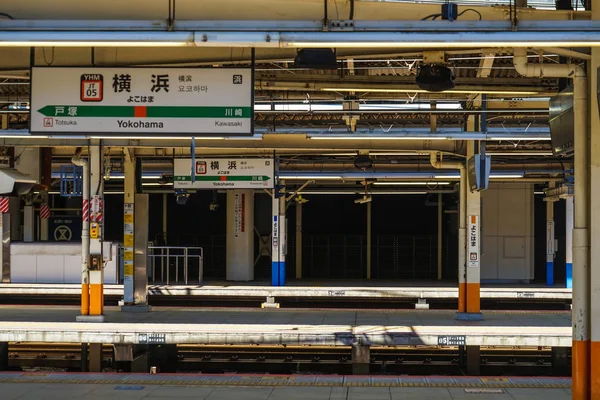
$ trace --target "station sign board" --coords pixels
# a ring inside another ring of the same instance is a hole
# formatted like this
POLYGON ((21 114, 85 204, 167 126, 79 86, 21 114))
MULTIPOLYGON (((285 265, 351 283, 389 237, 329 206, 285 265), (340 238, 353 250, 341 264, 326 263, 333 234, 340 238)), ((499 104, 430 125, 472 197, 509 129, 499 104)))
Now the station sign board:
POLYGON ((468 238, 467 255, 468 258, 467 263, 468 267, 475 268, 479 268, 480 264, 480 239, 479 220, 479 216, 475 215, 468 215, 468 230, 467 234, 468 238))
POLYGON ((59 134, 117 136, 191 136, 253 135, 253 79, 252 68, 154 68, 34 67, 32 71, 30 133, 48 135, 59 134))
POLYGON ((270 158, 231 158, 197 159, 193 161, 189 159, 174 159, 174 189, 186 190, 191 189, 266 189, 274 187, 274 161, 270 158), (192 162, 194 170, 194 176, 192 180, 192 162))

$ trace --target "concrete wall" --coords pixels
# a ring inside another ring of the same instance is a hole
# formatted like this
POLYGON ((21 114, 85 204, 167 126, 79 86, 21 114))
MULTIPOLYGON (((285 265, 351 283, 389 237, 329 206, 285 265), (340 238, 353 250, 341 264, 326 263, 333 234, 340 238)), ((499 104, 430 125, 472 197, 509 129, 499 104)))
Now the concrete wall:
POLYGON ((507 183, 507 184, 491 183, 488 190, 482 192, 482 234, 483 238, 481 276, 481 281, 492 280, 529 280, 534 278, 534 189, 532 184, 507 183))
MULTIPOLYGON (((11 243, 10 269, 11 283, 37 283, 58 284, 81 283, 81 243, 41 243, 11 243)), ((104 284, 117 284, 117 267, 119 263, 119 252, 116 244, 105 242, 104 247, 106 263, 104 269, 104 284)))

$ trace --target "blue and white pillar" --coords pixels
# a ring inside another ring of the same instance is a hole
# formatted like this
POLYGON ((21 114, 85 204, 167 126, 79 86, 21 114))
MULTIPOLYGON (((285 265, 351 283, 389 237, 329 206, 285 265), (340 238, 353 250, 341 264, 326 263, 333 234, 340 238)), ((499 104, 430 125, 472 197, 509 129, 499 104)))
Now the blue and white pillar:
POLYGON ((555 241, 554 222, 554 201, 547 201, 546 234, 546 284, 550 286, 554 285, 554 255, 555 251, 554 246, 555 241))
POLYGON ((285 261, 286 237, 286 218, 285 213, 286 209, 285 198, 285 189, 280 193, 277 192, 278 188, 276 186, 273 191, 272 204, 272 286, 285 286, 286 265, 285 261))
POLYGON ((572 248, 573 240, 572 233, 573 235, 574 219, 573 220, 574 212, 574 200, 572 196, 566 198, 566 236, 565 252, 566 266, 566 288, 572 288, 573 265, 572 262, 573 252, 572 248))

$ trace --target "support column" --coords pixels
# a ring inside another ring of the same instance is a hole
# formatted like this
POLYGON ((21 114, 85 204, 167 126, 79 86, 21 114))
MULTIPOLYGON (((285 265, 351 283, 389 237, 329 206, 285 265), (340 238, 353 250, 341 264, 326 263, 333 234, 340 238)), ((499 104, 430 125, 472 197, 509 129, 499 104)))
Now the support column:
POLYGON ((23 213, 23 242, 34 242, 35 222, 35 215, 34 206, 30 203, 24 206, 23 213))
MULTIPOLYGON (((597 84, 596 70, 600 65, 600 49, 593 48, 590 72, 590 85, 595 95, 589 97, 591 101, 588 105, 588 82, 586 78, 577 75, 573 78, 574 88, 573 110, 574 118, 574 173, 575 183, 573 245, 573 284, 572 307, 573 340, 572 347, 572 389, 573 399, 581 400, 590 398, 590 336, 591 332, 590 322, 590 286, 594 287, 600 271, 600 246, 595 246, 592 250, 592 259, 595 260, 594 278, 590 272, 590 241, 589 220, 594 221, 591 226, 595 228, 594 239, 595 244, 600 240, 600 186, 598 180, 600 176, 600 146, 598 135, 592 135, 590 146, 590 128, 597 132, 600 128, 598 117, 598 106, 595 94, 597 84), (590 219, 590 159, 589 154, 590 148, 593 154, 591 204, 595 205, 590 219), (589 117, 587 109, 591 111, 589 117)), ((596 349, 591 355, 592 363, 596 365, 592 370, 596 384, 596 394, 591 394, 591 399, 600 397, 600 359, 599 361, 600 349, 596 349)), ((591 19, 600 19, 600 8, 595 0, 591 19)), ((592 304, 600 302, 598 290, 592 290, 595 294, 592 304)), ((595 328, 597 340, 600 340, 600 331, 595 328)), ((595 321, 600 322, 600 316, 596 316, 595 321)))
POLYGON ((438 231, 437 256, 437 279, 442 281, 442 275, 443 257, 442 251, 443 253, 443 242, 442 244, 443 236, 443 194, 438 192, 438 228, 437 226, 438 231))
MULTIPOLYGON (((600 49, 592 47, 587 79, 583 78, 574 78, 574 102, 573 106, 574 124, 575 167, 574 172, 575 184, 573 246, 573 302, 572 312, 573 334, 572 357, 572 387, 573 399, 600 399, 600 245, 600 149, 600 119, 597 93, 598 87, 598 73, 600 66, 600 49)), ((600 1, 592 0, 592 20, 600 20, 600 1)))
POLYGON ((81 343, 80 368, 82 373, 83 372, 89 372, 88 355, 88 343, 81 343))
POLYGON ((370 349, 369 345, 358 343, 353 343, 351 351, 352 369, 352 373, 355 375, 369 375, 370 371, 370 349))
POLYGON ((573 197, 568 197, 566 200, 566 221, 565 242, 565 246, 566 274, 565 272, 566 280, 566 288, 572 288, 573 270, 572 258, 573 256, 573 251, 572 247, 573 243, 573 239, 572 235, 573 231, 573 214, 574 210, 573 201, 573 197))
POLYGON ((134 281, 134 227, 135 187, 135 160, 127 150, 124 162, 124 234, 123 238, 124 248, 124 260, 123 264, 124 272, 124 305, 134 305, 134 292, 135 288, 134 281))
POLYGON ((90 187, 90 257, 91 263, 88 263, 90 288, 90 316, 99 317, 103 321, 103 312, 104 298, 103 287, 104 281, 103 217, 93 211, 95 200, 98 200, 99 210, 102 214, 103 195, 104 181, 103 183, 104 167, 103 147, 99 145, 92 145, 90 149, 89 167, 90 175, 89 183, 90 187))
POLYGON ((459 227, 458 240, 459 244, 458 255, 458 279, 459 283, 458 302, 458 313, 466 313, 466 234, 466 207, 467 185, 467 181, 466 168, 460 169, 459 200, 459 227))
POLYGON ((8 342, 0 342, 0 371, 3 371, 8 370, 9 364, 9 349, 8 342))
MULTIPOLYGON (((554 285, 554 256, 555 252, 554 245, 555 238, 554 209, 554 201, 547 201, 546 204, 547 211, 546 214, 546 283, 548 287, 554 285)), ((549 188, 553 188, 555 183, 550 183, 549 188)))
POLYGON ((467 375, 476 376, 480 376, 480 367, 481 363, 480 346, 465 346, 466 356, 466 363, 467 375))
POLYGON ((367 279, 371 279, 372 273, 372 264, 371 260, 372 256, 371 251, 372 253, 372 203, 368 201, 367 206, 367 222, 366 245, 366 268, 367 266, 366 277, 367 279))
POLYGON ((250 281, 254 280, 254 191, 250 189, 244 189, 240 190, 227 190, 227 198, 226 259, 226 279, 234 281, 250 281))
POLYGON ((167 194, 165 193, 163 194, 162 203, 162 214, 163 212, 162 219, 162 223, 163 237, 164 245, 166 246, 168 242, 167 239, 167 233, 168 209, 167 194))
MULTIPOLYGON (((471 192, 465 184, 466 198, 466 224, 467 229, 466 234, 466 254, 465 281, 465 311, 457 313, 457 319, 478 320, 483 319, 480 309, 480 259, 481 261, 480 249, 481 223, 480 225, 481 204, 480 191, 471 192)), ((467 145, 467 160, 471 158, 475 153, 476 142, 470 140, 467 145)), ((463 172, 466 174, 467 169, 463 172)))
POLYGON ((89 343, 89 372, 102 372, 102 343, 89 343))
POLYGON ((277 193, 277 187, 273 190, 272 205, 272 286, 285 286, 286 264, 285 265, 286 232, 286 218, 285 213, 286 209, 285 192, 285 187, 282 188, 280 193, 277 193))
POLYGON ((302 238, 303 235, 302 230, 302 223, 303 205, 302 201, 296 201, 296 246, 295 250, 296 262, 296 279, 302 279, 302 238))
POLYGON ((125 151, 124 174, 124 283, 124 304, 120 310, 124 312, 148 312, 152 310, 148 303, 147 289, 148 281, 148 270, 147 266, 148 254, 148 207, 148 194, 136 194, 136 161, 130 149, 125 151))

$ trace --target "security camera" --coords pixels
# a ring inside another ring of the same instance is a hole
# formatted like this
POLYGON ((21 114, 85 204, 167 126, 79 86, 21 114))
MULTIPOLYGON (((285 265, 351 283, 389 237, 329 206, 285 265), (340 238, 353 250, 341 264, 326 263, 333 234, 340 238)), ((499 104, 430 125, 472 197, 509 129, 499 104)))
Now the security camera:
POLYGON ((190 195, 188 192, 182 191, 178 191, 175 193, 176 197, 176 201, 178 205, 184 205, 186 204, 188 200, 190 195))
POLYGON ((362 196, 364 197, 354 200, 354 203, 359 204, 364 204, 369 203, 372 201, 372 197, 370 196, 362 196))

